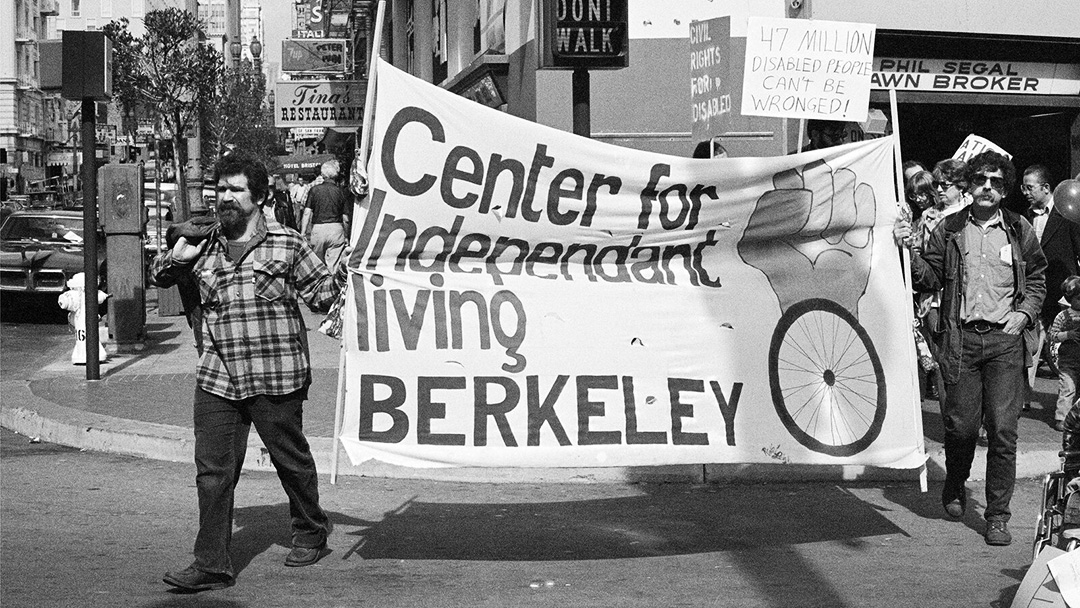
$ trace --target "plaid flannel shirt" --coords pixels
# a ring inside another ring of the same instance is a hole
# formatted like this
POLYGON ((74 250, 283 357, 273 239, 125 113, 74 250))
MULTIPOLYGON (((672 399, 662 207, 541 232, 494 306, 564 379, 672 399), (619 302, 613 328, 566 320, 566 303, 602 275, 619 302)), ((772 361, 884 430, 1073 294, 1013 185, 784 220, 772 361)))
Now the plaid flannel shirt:
POLYGON ((257 395, 282 395, 307 387, 311 377, 306 331, 299 307, 298 296, 314 308, 325 306, 334 301, 345 281, 344 264, 333 276, 299 234, 273 221, 267 222, 260 213, 256 232, 238 260, 230 260, 227 240, 217 230, 201 256, 191 264, 173 261, 171 250, 156 256, 151 268, 152 282, 159 287, 177 285, 200 303, 189 315, 200 359, 196 369, 197 383, 203 390, 227 399, 238 400, 257 395))

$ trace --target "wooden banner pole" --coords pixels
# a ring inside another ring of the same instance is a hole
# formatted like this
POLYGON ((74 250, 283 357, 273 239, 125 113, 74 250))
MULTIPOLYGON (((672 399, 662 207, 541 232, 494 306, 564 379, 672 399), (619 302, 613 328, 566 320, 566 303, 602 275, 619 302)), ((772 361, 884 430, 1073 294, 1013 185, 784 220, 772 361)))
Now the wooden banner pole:
MULTIPOLYGON (((893 125, 894 151, 894 170, 896 183, 898 206, 907 205, 904 183, 897 96, 895 89, 890 89, 890 111, 893 125)), ((905 292, 905 299, 908 303, 908 310, 913 312, 909 319, 909 324, 914 322, 914 302, 912 297, 913 291, 911 280, 911 253, 907 247, 900 247, 903 264, 902 270, 905 292)), ((922 420, 922 409, 917 370, 916 368, 910 381, 913 385, 915 394, 914 420, 919 444, 925 458, 925 441, 922 420)), ((919 470, 920 491, 924 493, 928 491, 928 473, 925 459, 919 470)), ((909 353, 908 360, 918 366, 918 356, 913 338, 907 340, 909 353)), ((912 325, 912 332, 916 331, 912 325)))
MULTIPOLYGON (((375 99, 376 66, 380 53, 381 43, 385 12, 385 0, 379 0, 377 10, 372 46, 369 56, 368 75, 360 145, 356 152, 358 166, 366 170, 371 137, 373 110, 375 99)), ((346 350, 343 336, 340 349, 338 372, 338 382, 332 442, 330 484, 336 484, 341 444, 340 436, 343 424, 344 405, 346 394, 345 372, 346 362, 346 350)), ((351 226, 350 243, 355 243, 362 222, 358 214, 364 207, 367 197, 362 200, 358 200, 355 205, 351 226)), ((349 290, 348 283, 344 289, 349 290)))

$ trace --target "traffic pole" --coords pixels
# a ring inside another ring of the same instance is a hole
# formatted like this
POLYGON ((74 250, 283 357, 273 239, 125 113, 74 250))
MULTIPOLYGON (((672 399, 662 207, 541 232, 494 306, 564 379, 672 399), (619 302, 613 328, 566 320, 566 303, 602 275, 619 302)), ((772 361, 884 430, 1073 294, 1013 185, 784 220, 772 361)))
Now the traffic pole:
POLYGON ((100 376, 99 337, 99 326, 97 246, 97 187, 95 153, 96 131, 96 105, 94 100, 85 97, 82 101, 81 118, 81 132, 83 159, 82 166, 82 192, 83 198, 85 299, 84 306, 85 316, 86 376, 86 380, 98 380, 100 376))
POLYGON ((590 83, 590 76, 588 68, 574 68, 572 75, 573 133, 584 137, 591 137, 590 83))

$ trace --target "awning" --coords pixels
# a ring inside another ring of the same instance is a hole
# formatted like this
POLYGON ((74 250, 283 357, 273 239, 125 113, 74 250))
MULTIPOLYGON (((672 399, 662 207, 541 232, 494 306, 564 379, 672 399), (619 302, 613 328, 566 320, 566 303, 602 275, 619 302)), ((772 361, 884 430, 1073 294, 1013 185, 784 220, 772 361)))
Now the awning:
POLYGON ((317 155, 300 155, 278 156, 275 159, 277 166, 272 169, 271 173, 277 174, 318 172, 323 163, 335 159, 335 156, 331 154, 319 154, 317 155))

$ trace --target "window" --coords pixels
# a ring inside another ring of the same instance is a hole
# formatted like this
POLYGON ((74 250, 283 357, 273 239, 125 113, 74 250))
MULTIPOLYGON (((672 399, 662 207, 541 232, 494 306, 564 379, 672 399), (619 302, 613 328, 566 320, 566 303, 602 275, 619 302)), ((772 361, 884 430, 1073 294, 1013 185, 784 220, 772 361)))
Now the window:
POLYGON ((405 6, 405 43, 406 49, 405 66, 405 70, 409 73, 415 76, 419 76, 415 56, 415 32, 414 9, 414 0, 408 0, 405 6))
POLYGON ((72 4, 71 15, 74 17, 78 17, 81 15, 80 8, 80 0, 71 0, 72 4))
POLYGON ((447 9, 446 0, 432 0, 432 35, 433 73, 432 82, 438 84, 447 78, 449 50, 447 46, 448 41, 447 18, 447 9))

